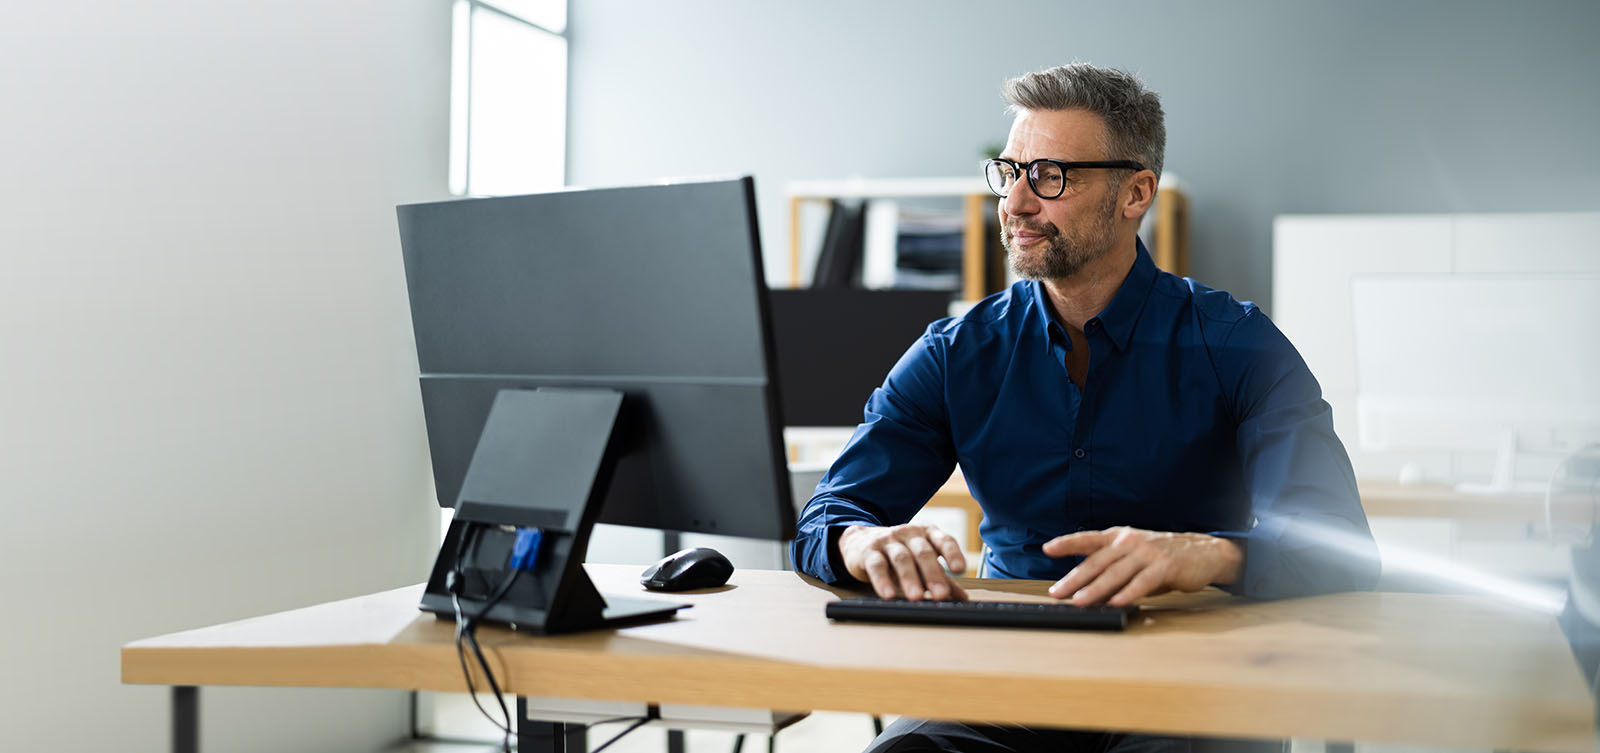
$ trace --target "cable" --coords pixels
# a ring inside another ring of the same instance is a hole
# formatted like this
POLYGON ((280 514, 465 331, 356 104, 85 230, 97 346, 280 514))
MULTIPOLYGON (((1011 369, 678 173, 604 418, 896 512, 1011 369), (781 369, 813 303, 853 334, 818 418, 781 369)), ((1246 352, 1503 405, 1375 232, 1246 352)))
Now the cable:
MULTIPOLYGON (((454 600, 458 618, 457 641, 458 657, 461 661, 470 696, 481 713, 503 733, 502 748, 506 753, 510 753, 510 739, 514 731, 510 714, 492 670, 475 636, 477 626, 506 595, 514 584, 521 571, 513 570, 491 596, 476 616, 463 620, 458 598, 454 600), (503 724, 494 719, 478 700, 476 688, 466 664, 462 642, 462 638, 469 644, 495 699, 501 710, 503 724)), ((458 563, 461 552, 458 548, 458 563)), ((463 543, 467 540, 464 534, 463 543)))
POLYGON ((619 740, 626 735, 636 730, 652 720, 648 717, 640 718, 633 724, 615 735, 597 747, 593 748, 589 753, 599 753, 619 740))
MULTIPOLYGON (((531 532, 520 529, 509 573, 474 615, 465 614, 461 604, 461 594, 467 588, 463 560, 466 550, 476 543, 479 527, 467 521, 459 532, 453 568, 447 575, 446 584, 451 597, 456 620, 455 640, 458 657, 471 699, 482 715, 502 733, 502 751, 511 753, 511 738, 516 733, 510 713, 492 669, 475 635, 478 626, 509 593, 525 568, 531 568, 539 547, 539 531, 535 528, 525 540, 523 535, 531 532), (467 647, 469 647, 501 711, 501 719, 497 719, 479 702, 476 685, 467 658, 467 647), (524 547, 525 541, 531 541, 531 551, 524 547), (526 560, 518 559, 524 555, 528 556, 526 560)), ((587 726, 627 721, 636 722, 594 750, 600 751, 657 716, 652 708, 652 714, 645 717, 620 717, 599 721, 587 726)))
MULTIPOLYGON (((458 658, 468 685, 469 694, 480 713, 507 737, 513 733, 509 712, 505 705, 497 684, 475 639, 468 633, 465 638, 470 644, 477 660, 501 709, 504 722, 494 718, 477 699, 477 693, 466 658, 466 651, 460 638, 457 639, 458 658)), ((509 747, 509 739, 504 746, 509 747)))
MULTIPOLYGON (((591 722, 579 723, 585 728, 590 729, 602 725, 624 722, 646 722, 660 717, 656 716, 623 716, 591 722)), ((526 732, 519 732, 519 738, 548 739, 561 736, 567 733, 555 733, 541 734, 526 732)), ((638 727, 634 727, 619 733, 618 737, 638 727)), ((562 724, 568 724, 565 722, 554 722, 562 724)), ((610 744, 610 740, 605 744, 610 744)))
POLYGON ((471 699, 482 715, 502 732, 502 748, 506 753, 510 753, 511 718, 492 672, 475 639, 475 625, 462 614, 458 595, 453 594, 452 598, 457 620, 457 628, 455 641, 459 660, 471 699), (492 716, 478 700, 476 686, 467 662, 464 640, 470 643, 476 658, 502 711, 503 723, 492 716))
POLYGON ((490 666, 475 636, 476 627, 500 601, 508 594, 522 571, 513 569, 474 617, 464 616, 459 597, 465 588, 465 575, 462 565, 463 552, 472 542, 477 529, 470 521, 463 527, 458 538, 454 567, 447 579, 447 587, 451 594, 456 620, 455 640, 458 656, 471 699, 482 715, 503 733, 502 748, 505 753, 511 752, 511 737, 514 733, 511 716, 490 666), (469 645, 500 708, 503 721, 495 719, 478 700, 476 687, 467 660, 463 640, 469 645))
MULTIPOLYGON (((630 715, 611 718, 590 722, 581 722, 582 726, 588 728, 592 728, 597 726, 625 722, 633 722, 641 720, 649 720, 657 717, 630 715)), ((539 738, 546 738, 554 736, 552 735, 534 734, 529 736, 539 738)))

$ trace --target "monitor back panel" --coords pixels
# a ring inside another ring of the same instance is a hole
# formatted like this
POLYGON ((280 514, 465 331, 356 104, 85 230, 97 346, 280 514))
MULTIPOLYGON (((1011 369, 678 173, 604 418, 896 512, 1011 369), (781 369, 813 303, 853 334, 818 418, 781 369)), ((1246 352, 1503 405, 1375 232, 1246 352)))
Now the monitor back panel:
POLYGON ((766 299, 750 178, 739 180, 578 191, 400 206, 398 213, 436 484, 440 505, 453 505, 493 398, 500 388, 609 387, 624 391, 623 448, 599 522, 765 538, 792 538, 794 523, 786 480, 766 299))

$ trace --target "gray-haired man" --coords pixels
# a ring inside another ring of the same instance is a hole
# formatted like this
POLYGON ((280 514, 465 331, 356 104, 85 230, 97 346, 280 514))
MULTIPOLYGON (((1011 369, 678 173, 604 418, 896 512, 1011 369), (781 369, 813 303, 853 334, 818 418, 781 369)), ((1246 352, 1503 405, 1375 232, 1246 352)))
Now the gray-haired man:
MULTIPOLYGON (((1318 385, 1293 347, 1254 305, 1156 269, 1136 235, 1140 219, 1152 204, 1164 157, 1165 125, 1159 98, 1128 73, 1075 64, 1017 77, 1003 89, 1015 117, 1004 153, 985 164, 1010 262, 1023 281, 981 302, 963 316, 933 323, 868 400, 863 422, 804 510, 791 554, 799 569, 829 582, 866 581, 882 597, 964 599, 944 570, 963 571, 966 562, 953 538, 935 528, 907 523, 958 462, 983 509, 988 571, 995 576, 1054 580, 1050 594, 1080 604, 1122 604, 1169 590, 1195 591, 1211 584, 1251 596, 1275 597, 1371 587, 1377 576, 1377 557, 1350 467, 1318 385)), ((871 751, 1188 750, 1190 739, 900 720, 875 741, 871 751)))

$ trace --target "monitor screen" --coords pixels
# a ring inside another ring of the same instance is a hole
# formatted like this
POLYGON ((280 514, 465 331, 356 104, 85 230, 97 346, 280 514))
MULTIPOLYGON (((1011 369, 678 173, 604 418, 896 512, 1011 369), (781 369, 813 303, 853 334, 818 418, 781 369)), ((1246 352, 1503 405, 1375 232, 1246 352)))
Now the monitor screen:
POLYGON ((610 388, 623 393, 618 456, 598 522, 765 539, 792 539, 795 525, 784 455, 767 297, 757 232, 752 179, 587 190, 409 205, 398 209, 434 478, 440 505, 454 506, 489 411, 500 390, 551 387, 610 388))

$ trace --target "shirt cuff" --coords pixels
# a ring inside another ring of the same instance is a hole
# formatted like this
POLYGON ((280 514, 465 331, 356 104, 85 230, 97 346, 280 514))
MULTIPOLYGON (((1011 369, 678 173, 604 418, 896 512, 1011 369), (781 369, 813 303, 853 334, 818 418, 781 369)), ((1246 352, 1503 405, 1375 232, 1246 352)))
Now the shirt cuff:
POLYGON ((831 525, 804 532, 790 543, 791 562, 796 570, 812 576, 830 585, 852 586, 860 583, 847 570, 838 547, 839 539, 845 529, 854 525, 871 525, 865 522, 853 521, 845 524, 831 525))
POLYGON ((1207 534, 1216 537, 1231 541, 1239 547, 1242 556, 1242 560, 1237 579, 1232 584, 1212 584, 1224 591, 1238 595, 1248 595, 1246 586, 1252 573, 1251 566, 1253 561, 1250 545, 1250 535, 1247 533, 1218 531, 1207 534))
POLYGON ((830 585, 857 585, 862 583, 850 574, 843 560, 838 544, 839 538, 849 525, 828 526, 826 530, 825 542, 830 577, 825 579, 830 585))

